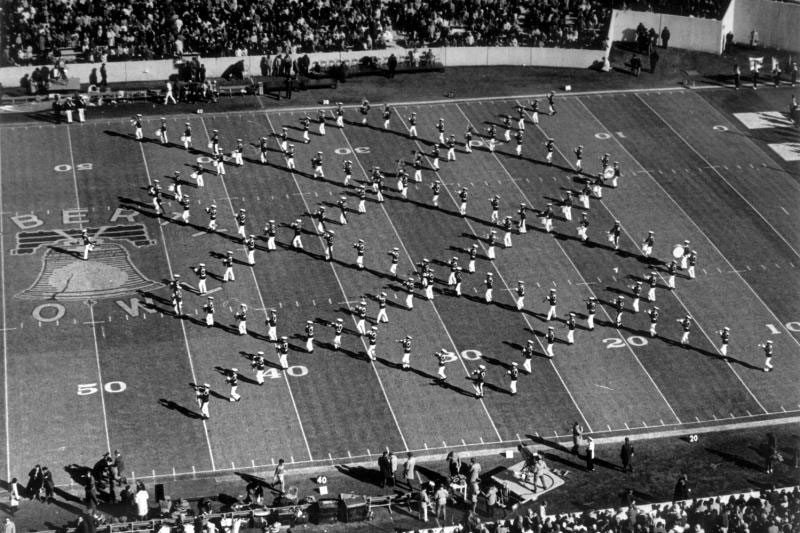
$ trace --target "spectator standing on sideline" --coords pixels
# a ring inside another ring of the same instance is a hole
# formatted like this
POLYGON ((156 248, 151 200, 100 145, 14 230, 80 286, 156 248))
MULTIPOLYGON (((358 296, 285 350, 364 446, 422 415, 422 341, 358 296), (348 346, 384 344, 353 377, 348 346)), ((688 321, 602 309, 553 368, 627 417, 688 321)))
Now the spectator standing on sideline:
POLYGON ((16 477, 14 477, 9 484, 9 513, 13 516, 18 509, 21 497, 20 496, 20 486, 16 477))
POLYGON ((571 452, 579 456, 580 442, 582 440, 583 430, 582 425, 575 421, 572 427, 572 438, 573 444, 571 452))
POLYGON ((632 462, 634 454, 634 448, 630 441, 628 437, 625 437, 624 443, 622 444, 620 452, 620 456, 622 465, 622 472, 633 472, 632 462))
POLYGON ((99 498, 94 478, 90 476, 89 481, 85 487, 85 505, 91 512, 97 509, 99 502, 99 498))
POLYGON ((764 457, 765 457, 765 472, 769 474, 773 474, 774 465, 776 461, 778 462, 782 461, 777 444, 777 441, 774 433, 767 433, 766 437, 767 441, 764 457))
POLYGON ((482 468, 480 464, 474 457, 470 459, 470 463, 468 481, 470 483, 479 483, 482 470, 482 468))
POLYGON ((679 476, 674 489, 673 502, 689 499, 691 490, 688 486, 688 477, 685 473, 679 476))
POLYGON ((281 495, 285 492, 285 461, 281 458, 278 463, 274 472, 272 485, 273 489, 277 485, 281 495))
POLYGON ((461 459, 456 452, 450 451, 447 456, 446 459, 448 463, 450 477, 452 477, 460 474, 462 467, 462 463, 461 459))
POLYGON ((41 467, 38 463, 29 473, 29 480, 24 492, 30 500, 38 499, 40 490, 43 482, 43 476, 41 467))
POLYGON ((398 467, 398 461, 397 457, 395 453, 389 450, 389 460, 391 476, 390 479, 390 486, 395 487, 397 469, 398 467))
POLYGON ((630 60, 629 65, 630 65, 631 73, 638 78, 641 72, 642 64, 641 60, 638 56, 634 54, 630 60))
POLYGON ((595 470, 594 466, 595 450, 595 445, 594 441, 591 436, 587 436, 586 439, 587 444, 586 455, 586 470, 591 472, 595 470))
POLYGON ((431 501, 429 492, 427 486, 421 485, 419 492, 419 498, 420 512, 419 519, 424 522, 428 522, 428 511, 431 505, 431 501))
POLYGON ((415 486, 415 476, 416 460, 412 452, 408 452, 406 461, 404 462, 403 469, 403 476, 405 483, 408 487, 408 491, 413 491, 415 486))
POLYGON ((43 501, 46 503, 52 503, 54 496, 55 484, 53 478, 52 473, 46 466, 42 468, 43 476, 43 491, 44 489, 43 501))
POLYGON ((381 478, 381 488, 385 488, 389 483, 389 479, 391 476, 391 469, 390 460, 388 456, 388 450, 384 450, 381 456, 378 460, 378 466, 381 478))
POLYGON ((663 26, 665 27, 662 29, 661 36, 662 46, 665 50, 666 49, 668 48, 668 44, 671 35, 669 30, 667 26, 663 26))
POLYGON ((137 490, 134 497, 134 501, 136 506, 138 519, 142 520, 146 519, 149 513, 149 495, 145 488, 144 484, 141 482, 137 482, 137 490))
POLYGON ((437 522, 441 517, 442 521, 446 521, 446 511, 447 501, 449 497, 449 494, 446 487, 442 484, 441 484, 434 494, 434 499, 436 507, 436 513, 435 517, 437 522))
POLYGON ((10 517, 5 517, 4 524, 4 533, 16 533, 16 527, 14 523, 15 522, 12 522, 10 517))
POLYGON ((124 459, 119 451, 120 450, 114 450, 114 466, 116 470, 116 479, 119 485, 121 486, 126 483, 125 472, 125 464, 124 459))

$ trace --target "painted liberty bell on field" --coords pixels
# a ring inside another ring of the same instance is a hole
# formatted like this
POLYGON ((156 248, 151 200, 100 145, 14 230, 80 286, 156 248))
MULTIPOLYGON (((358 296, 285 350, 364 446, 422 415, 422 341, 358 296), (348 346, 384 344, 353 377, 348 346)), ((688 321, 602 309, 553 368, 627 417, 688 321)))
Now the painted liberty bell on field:
POLYGON ((84 234, 81 230, 48 230, 24 232, 17 235, 18 243, 16 255, 30 254, 40 247, 46 247, 39 276, 32 286, 17 295, 22 299, 80 301, 94 299, 114 298, 161 285, 144 276, 132 262, 129 253, 121 243, 112 241, 127 240, 138 246, 151 245, 145 226, 141 225, 89 228, 84 234), (85 234, 90 245, 83 240, 85 234))

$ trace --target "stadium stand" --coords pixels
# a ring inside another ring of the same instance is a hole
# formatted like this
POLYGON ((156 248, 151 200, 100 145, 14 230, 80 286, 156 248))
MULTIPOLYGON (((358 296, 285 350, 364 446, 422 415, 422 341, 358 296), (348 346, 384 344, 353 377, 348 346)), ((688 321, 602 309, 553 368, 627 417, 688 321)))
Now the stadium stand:
POLYGON ((64 2, 53 0, 0 0, 2 24, 0 66, 54 64, 60 61, 99 62, 178 57, 190 52, 206 57, 258 55, 281 52, 292 53, 378 49, 400 44, 409 47, 464 45, 485 45, 600 48, 606 36, 611 10, 598 0, 542 0, 532 3, 516 0, 504 2, 483 2, 475 0, 413 2, 409 0, 393 0, 380 5, 369 1, 294 2, 283 0, 268 3, 247 0, 231 3, 197 3, 184 0, 165 2, 112 0, 107 2, 64 2))

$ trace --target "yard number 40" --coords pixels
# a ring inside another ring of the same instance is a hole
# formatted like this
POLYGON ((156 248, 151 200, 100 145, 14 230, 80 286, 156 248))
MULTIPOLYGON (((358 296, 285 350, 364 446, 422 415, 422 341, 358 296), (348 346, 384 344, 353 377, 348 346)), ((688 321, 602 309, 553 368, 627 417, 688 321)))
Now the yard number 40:
MULTIPOLYGON (((78 384, 77 393, 80 396, 88 396, 97 393, 99 389, 97 383, 89 383, 85 384, 78 384)), ((108 393, 119 393, 126 390, 127 386, 124 382, 118 381, 111 381, 104 384, 103 389, 108 393)))

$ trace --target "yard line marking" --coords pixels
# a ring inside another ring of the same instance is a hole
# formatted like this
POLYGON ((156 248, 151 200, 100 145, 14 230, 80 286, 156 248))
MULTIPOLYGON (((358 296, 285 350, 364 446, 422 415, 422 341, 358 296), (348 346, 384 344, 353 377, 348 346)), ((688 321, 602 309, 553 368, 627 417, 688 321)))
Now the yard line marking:
MULTIPOLYGON (((11 479, 10 450, 9 421, 8 396, 8 379, 7 350, 7 333, 8 329, 6 321, 5 265, 4 222, 4 216, 0 216, 0 290, 2 293, 2 312, 3 366, 4 419, 6 460, 6 475, 5 479, 11 479)), ((3 203, 2 190, 2 168, 0 164, 0 210, 2 210, 3 203)), ((1 164, 2 146, 2 137, 0 134, 0 162, 1 164)))
MULTIPOLYGON (((179 319, 181 327, 193 382, 198 382, 194 367, 184 321, 179 319)), ((174 273, 166 244, 165 235, 162 225, 159 225, 159 231, 161 235, 161 242, 171 280, 174 279, 174 273)), ((212 469, 212 471, 216 470, 206 419, 202 420, 208 450, 212 469)), ((139 145, 146 176, 149 185, 152 185, 152 179, 149 171, 149 167, 145 153, 143 143, 138 143, 139 145)), ((141 313, 142 318, 146 319, 147 313, 141 313)))
POLYGON ((780 206, 781 210, 783 210, 783 212, 787 215, 791 214, 782 206, 780 206))
MULTIPOLYGON (((800 257, 800 253, 792 245, 764 216, 761 212, 726 179, 725 176, 716 169, 713 169, 715 173, 762 219, 796 256, 800 257)), ((635 96, 647 107, 693 152, 704 161, 708 165, 712 165, 702 154, 681 135, 651 106, 642 98, 638 95, 635 96)), ((749 165, 754 168, 752 164, 749 165)))
MULTIPOLYGON (((439 309, 436 304, 431 301, 431 307, 438 318, 451 345, 456 354, 458 354, 458 359, 468 376, 470 375, 470 371, 467 367, 467 365, 461 357, 461 352, 456 345, 456 343, 451 334, 450 336, 450 331, 445 324, 441 314, 439 313, 439 309)), ((397 229, 389 216, 389 212, 387 211, 385 207, 381 206, 386 217, 392 227, 392 229, 398 240, 403 248, 403 252, 411 263, 413 265, 415 264, 405 244, 397 231, 397 229)), ((486 406, 486 402, 481 397, 480 401, 484 411, 498 439, 502 439, 492 416, 489 412, 489 410, 486 406)), ((393 108, 393 110, 399 119, 401 124, 403 124, 403 127, 407 127, 406 122, 397 110, 397 108, 393 108)), ((414 138, 413 141, 420 153, 424 153, 418 139, 414 138)), ((356 160, 364 173, 365 177, 368 175, 362 164, 360 159, 356 155, 356 160)), ((452 200, 453 197, 450 193, 450 189, 448 188, 446 183, 443 180, 442 183, 443 187, 452 200)), ((425 155, 425 160, 428 162, 429 166, 431 162, 427 155, 425 155)), ((438 171, 436 171, 437 178, 442 179, 438 171)), ((347 141, 348 145, 350 144, 350 141, 347 141)), ((353 146, 350 146, 351 151, 352 150, 353 146)), ((345 141, 347 138, 345 136, 345 141)))
MULTIPOLYGON (((408 445, 390 402, 374 361, 369 362, 375 374, 382 392, 387 403, 387 406, 398 430, 399 435, 403 444, 404 448, 408 449, 408 445)), ((305 208, 308 213, 312 213, 312 210, 310 209, 296 176, 295 170, 289 170, 291 176, 305 208)), ((329 264, 345 301, 347 301, 348 297, 340 278, 332 262, 329 262, 329 264)), ((269 113, 264 113, 264 116, 270 129, 274 135, 276 131, 269 117, 269 113)), ((351 312, 350 317, 354 324, 356 322, 355 317, 352 313, 352 307, 348 301, 347 306, 351 312)), ((322 237, 317 231, 315 226, 315 234, 320 242, 324 245, 322 237)), ((366 340, 362 336, 360 340, 365 350, 367 350, 366 340)), ((352 146, 350 146, 351 151, 355 153, 352 146)), ((298 421, 299 419, 299 411, 298 413, 298 421)))
MULTIPOLYGON (((652 175, 649 176, 655 184, 675 206, 708 242, 711 246, 728 265, 733 271, 737 270, 711 239, 687 213, 678 203, 662 186, 652 175)), ((744 284, 752 293, 764 307, 767 312, 783 327, 789 338, 792 338, 800 347, 800 342, 777 316, 739 272, 736 272, 744 284)), ((618 145, 632 160, 637 165, 643 169, 643 165, 625 147, 620 141, 615 139, 618 145)), ((605 127, 596 115, 578 98, 577 100, 585 109, 589 114, 601 127, 605 127)), ((730 368, 738 375, 730 363, 727 363, 730 368)), ((750 266, 745 265, 749 272, 750 266)), ((716 343, 711 344, 716 347, 716 343)))
POLYGON ((96 330, 93 324, 97 323, 94 319, 94 306, 96 302, 90 299, 87 303, 90 311, 90 320, 93 325, 92 330, 92 334, 94 343, 96 364, 97 368, 98 382, 105 429, 106 449, 109 453, 112 449, 110 443, 110 438, 109 434, 107 413, 105 401, 105 393, 100 362, 99 347, 96 330))
MULTIPOLYGON (((591 431, 591 426, 581 409, 554 363, 552 359, 549 359, 550 364, 556 374, 562 385, 586 426, 591 431)), ((509 290, 510 286, 506 281, 496 264, 491 261, 491 266, 495 271, 503 284, 509 290)), ((460 205, 450 188, 445 185, 444 190, 455 206, 460 205)), ((519 311, 519 313, 529 330, 534 331, 535 328, 532 326, 526 313, 519 311)), ((475 229, 470 220, 464 217, 464 221, 472 233, 477 236, 480 235, 475 229)), ((534 336, 543 353, 547 353, 539 336, 534 334, 534 336)), ((471 126, 472 123, 460 107, 456 104, 456 108, 464 117, 471 126)), ((487 248, 482 240, 478 242, 485 253, 487 248)), ((418 142, 415 141, 420 151, 422 150, 418 142)), ((519 185, 515 182, 512 183, 519 189, 519 185)), ((437 178, 440 178, 438 171, 436 171, 437 178)), ((506 171, 505 174, 510 177, 512 176, 506 171)), ((531 203, 526 199, 529 205, 535 205, 531 203)))

